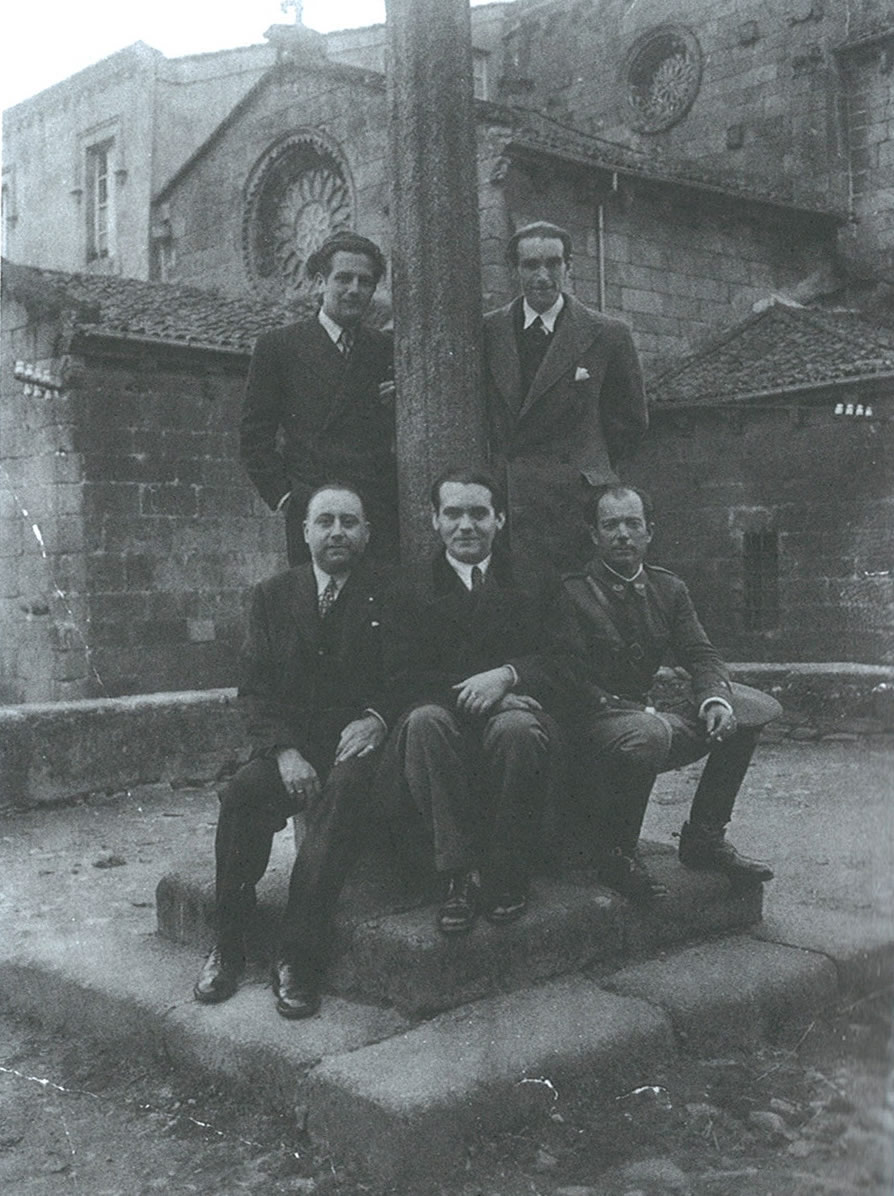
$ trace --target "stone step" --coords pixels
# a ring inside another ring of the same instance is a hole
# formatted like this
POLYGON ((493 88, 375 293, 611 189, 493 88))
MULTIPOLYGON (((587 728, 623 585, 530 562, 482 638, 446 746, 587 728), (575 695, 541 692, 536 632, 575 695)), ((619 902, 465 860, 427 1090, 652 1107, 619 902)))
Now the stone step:
POLYGON ((7 1007, 83 1038, 119 1043, 129 1054, 159 1058, 180 1068, 199 1069, 216 1082, 225 1081, 249 1105, 296 1116, 315 1144, 340 1162, 356 1157, 366 1172, 404 1192, 420 1192, 439 1177, 461 1174, 467 1150, 476 1138, 537 1123, 551 1114, 557 1100, 600 1106, 650 1081, 684 1041, 692 1048, 721 1037, 723 1050, 735 1050, 740 1035, 780 1029, 788 1017, 805 1018, 834 999, 840 988, 835 965, 822 955, 738 935, 664 952, 657 958, 604 975, 588 970, 459 1006, 426 1021, 412 1022, 393 1010, 328 996, 318 1017, 289 1023, 276 1015, 265 970, 250 969, 233 998, 218 1007, 198 1005, 189 992, 197 964, 194 950, 106 923, 24 938, 11 955, 0 956, 0 996, 7 1007))
MULTIPOLYGON (((607 970, 666 947, 753 925, 761 919, 763 893, 760 886, 734 891, 723 877, 681 868, 671 847, 646 843, 642 848, 654 876, 668 885, 669 897, 651 912, 643 912, 599 883, 593 870, 579 868, 562 877, 535 877, 529 910, 523 918, 506 926, 493 926, 481 919, 470 934, 447 939, 435 926, 436 901, 430 889, 408 887, 381 856, 367 859, 347 884, 336 915, 326 991, 391 1007, 410 1018, 426 1017, 482 997, 519 988, 588 967, 607 970)), ((163 876, 156 890, 157 926, 162 938, 196 947, 197 958, 215 939, 212 864, 192 860, 163 876)), ((270 958, 278 913, 284 906, 294 849, 287 835, 279 836, 267 873, 260 886, 251 937, 254 958, 270 958)))

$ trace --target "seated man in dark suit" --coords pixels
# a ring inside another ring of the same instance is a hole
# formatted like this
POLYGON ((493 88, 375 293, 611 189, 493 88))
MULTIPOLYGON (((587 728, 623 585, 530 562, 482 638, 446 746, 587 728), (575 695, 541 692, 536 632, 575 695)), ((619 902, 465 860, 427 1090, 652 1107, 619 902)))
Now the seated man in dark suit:
POLYGON ((364 559, 370 532, 359 493, 340 483, 330 483, 311 494, 303 528, 312 561, 260 583, 254 590, 239 698, 247 717, 253 755, 221 792, 216 844, 216 906, 218 938, 193 989, 199 1002, 216 1003, 233 995, 244 964, 244 932, 256 884, 267 868, 274 833, 285 827, 289 816, 307 807, 308 826, 294 865, 272 978, 277 1011, 286 1018, 303 1018, 317 1011, 329 921, 348 869, 364 839, 369 810, 368 787, 390 713, 383 661, 383 639, 392 609, 388 580, 364 559))
POLYGON ((774 698, 748 687, 731 684, 727 668, 701 626, 686 587, 680 577, 643 561, 652 536, 651 503, 642 492, 626 486, 606 486, 594 492, 590 512, 591 534, 597 552, 585 570, 567 575, 563 584, 575 610, 581 698, 575 752, 582 774, 601 804, 602 878, 631 899, 648 901, 662 895, 637 854, 637 843, 650 794, 657 774, 708 756, 680 841, 679 856, 685 866, 725 873, 733 883, 757 883, 773 879, 769 867, 743 857, 723 836, 762 727, 782 712, 774 698), (655 711, 649 692, 660 664, 668 654, 691 674, 693 700, 679 710, 655 711))
POLYGON ((446 934, 470 930, 481 907, 492 922, 510 921, 526 909, 529 859, 554 771, 558 747, 556 727, 547 712, 557 695, 557 670, 552 657, 559 636, 552 631, 562 604, 560 581, 553 573, 514 561, 494 543, 505 522, 505 502, 495 480, 484 472, 458 471, 445 474, 432 487, 433 526, 444 544, 434 563, 433 590, 426 604, 417 609, 409 627, 409 658, 415 703, 395 730, 390 747, 409 796, 433 842, 436 870, 444 876, 445 896, 438 914, 438 927, 446 934))

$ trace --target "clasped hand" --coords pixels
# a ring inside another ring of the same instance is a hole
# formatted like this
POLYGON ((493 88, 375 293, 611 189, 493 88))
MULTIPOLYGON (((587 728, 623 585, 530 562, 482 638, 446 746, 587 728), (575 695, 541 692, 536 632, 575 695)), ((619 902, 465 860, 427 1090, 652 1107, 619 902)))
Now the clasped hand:
POLYGON ((517 695, 508 693, 515 681, 514 671, 507 665, 473 675, 451 687, 456 693, 457 708, 469 714, 481 714, 489 711, 497 713, 512 709, 540 709, 539 705, 532 699, 524 695, 517 695))

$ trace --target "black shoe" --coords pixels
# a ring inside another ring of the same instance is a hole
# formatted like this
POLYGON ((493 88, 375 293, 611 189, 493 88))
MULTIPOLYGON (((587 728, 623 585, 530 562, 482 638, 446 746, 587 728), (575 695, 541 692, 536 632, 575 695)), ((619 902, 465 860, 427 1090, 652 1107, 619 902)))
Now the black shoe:
POLYGON ((727 875, 732 883, 742 885, 762 883, 773 879, 774 872, 766 865, 743 856, 724 838, 725 826, 713 826, 709 824, 686 822, 681 830, 679 846, 679 859, 686 867, 697 870, 711 870, 727 875))
POLYGON ((437 914, 437 926, 445 934, 463 933, 471 929, 475 922, 478 910, 479 888, 477 873, 472 872, 452 873, 448 882, 447 892, 437 914))
POLYGON ((207 957, 193 990, 196 1001, 210 1004, 222 1002, 232 996, 237 989, 239 979, 244 969, 244 960, 241 954, 226 952, 216 944, 207 957))
POLYGON ((484 916, 494 924, 508 923, 519 918, 526 912, 528 904, 528 891, 526 882, 517 878, 499 880, 486 886, 486 897, 484 901, 484 916))
POLYGON ((601 858, 598 867, 599 878, 607 885, 634 903, 645 906, 662 900, 667 897, 667 887, 652 878, 646 866, 636 850, 629 856, 618 848, 601 858))
POLYGON ((272 986, 276 1001, 276 1009, 281 1016, 291 1019, 300 1019, 309 1017, 316 1013, 320 1006, 320 996, 317 984, 307 980, 306 976, 294 964, 281 960, 274 965, 272 976, 272 986))

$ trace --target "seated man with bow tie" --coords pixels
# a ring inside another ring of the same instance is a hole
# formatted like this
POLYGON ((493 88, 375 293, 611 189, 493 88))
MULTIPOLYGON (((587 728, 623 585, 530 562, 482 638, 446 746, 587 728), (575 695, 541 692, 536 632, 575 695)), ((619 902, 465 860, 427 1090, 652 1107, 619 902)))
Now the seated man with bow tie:
POLYGON ((735 884, 752 884, 773 879, 769 867, 743 857, 723 836, 762 727, 782 712, 775 699, 756 690, 730 682, 728 670, 701 625, 684 582, 669 571, 643 562, 653 531, 651 503, 642 491, 618 485, 596 490, 590 504, 591 536, 597 551, 586 569, 565 575, 564 586, 575 613, 578 697, 574 751, 579 770, 579 798, 598 804, 597 832, 602 861, 599 873, 608 884, 635 901, 649 902, 662 895, 636 851, 650 793, 658 773, 708 757, 680 838, 679 857, 684 866, 721 872, 735 884), (675 710, 656 711, 649 696, 659 667, 668 654, 691 674, 692 700, 675 710))
POLYGON ((197 1001, 214 1004, 234 995, 244 964, 247 921, 253 907, 255 885, 266 871, 273 837, 294 813, 307 808, 307 830, 294 865, 273 968, 273 985, 277 1011, 286 1018, 308 1017, 317 1010, 331 916, 349 867, 364 840, 370 814, 368 792, 379 749, 393 713, 385 673, 383 639, 392 633, 395 618, 390 579, 364 558, 370 534, 361 497, 352 487, 333 481, 311 493, 303 528, 312 561, 266 580, 254 589, 240 694, 252 745, 251 758, 222 790, 215 846, 217 943, 209 955, 193 990, 197 1001))
POLYGON ((545 797, 553 781, 558 751, 557 727, 550 716, 560 697, 562 591, 558 576, 545 568, 526 565, 502 551, 496 539, 505 522, 505 503, 497 482, 484 471, 463 470, 444 473, 431 488, 432 522, 443 546, 434 561, 432 590, 407 624, 407 668, 414 702, 392 733, 382 771, 390 780, 390 792, 403 795, 404 806, 396 823, 405 837, 416 827, 431 849, 445 889, 436 924, 445 935, 471 930, 479 911, 493 922, 509 922, 524 913, 528 898, 528 873, 545 797))

